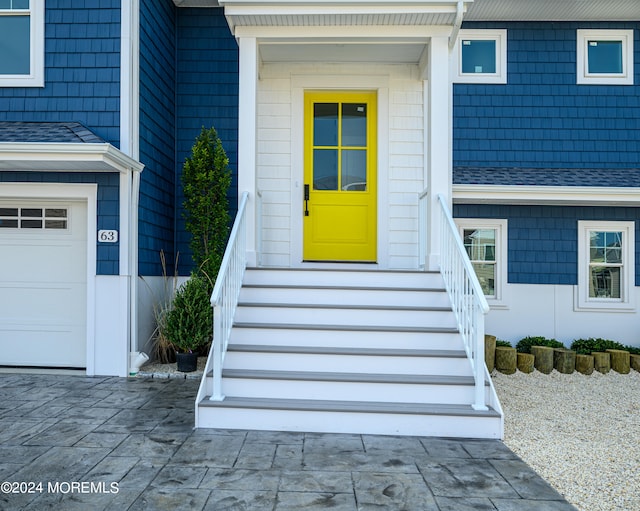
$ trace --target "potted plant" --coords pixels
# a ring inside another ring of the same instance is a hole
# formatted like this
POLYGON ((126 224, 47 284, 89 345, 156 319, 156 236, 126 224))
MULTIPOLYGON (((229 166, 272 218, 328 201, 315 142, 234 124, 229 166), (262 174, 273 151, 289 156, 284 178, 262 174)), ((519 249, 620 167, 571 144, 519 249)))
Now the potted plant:
POLYGON ((176 350, 176 361, 178 370, 184 372, 191 372, 196 370, 197 366, 198 351, 209 343, 212 332, 212 310, 210 305, 209 284, 205 277, 197 274, 192 274, 189 280, 179 287, 175 295, 171 308, 166 314, 165 327, 167 337, 176 350))

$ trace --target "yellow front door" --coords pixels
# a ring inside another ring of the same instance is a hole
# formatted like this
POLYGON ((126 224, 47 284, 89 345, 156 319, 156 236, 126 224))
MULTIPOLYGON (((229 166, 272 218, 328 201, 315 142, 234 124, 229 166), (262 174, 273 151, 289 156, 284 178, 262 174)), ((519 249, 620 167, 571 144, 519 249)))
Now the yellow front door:
POLYGON ((305 97, 305 109, 304 210, 304 245, 303 256, 305 261, 346 261, 375 262, 377 243, 377 188, 376 175, 377 153, 376 149, 377 135, 377 96, 375 92, 306 92, 305 97))

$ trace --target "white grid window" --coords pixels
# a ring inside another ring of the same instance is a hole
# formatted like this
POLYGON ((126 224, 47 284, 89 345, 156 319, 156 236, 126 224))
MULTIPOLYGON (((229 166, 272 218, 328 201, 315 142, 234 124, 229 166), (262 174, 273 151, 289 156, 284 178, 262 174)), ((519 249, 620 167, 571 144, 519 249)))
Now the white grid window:
POLYGON ((458 227, 465 249, 470 259, 486 298, 492 307, 504 306, 506 297, 507 271, 507 221, 495 219, 458 219, 454 219, 458 227))
POLYGON ((577 309, 630 310, 634 308, 634 263, 635 229, 634 222, 594 222, 580 221, 579 226, 579 251, 578 255, 579 273, 579 282, 577 288, 577 309))
POLYGON ((44 87, 44 0, 0 0, 0 52, 3 56, 0 60, 0 87, 44 87))

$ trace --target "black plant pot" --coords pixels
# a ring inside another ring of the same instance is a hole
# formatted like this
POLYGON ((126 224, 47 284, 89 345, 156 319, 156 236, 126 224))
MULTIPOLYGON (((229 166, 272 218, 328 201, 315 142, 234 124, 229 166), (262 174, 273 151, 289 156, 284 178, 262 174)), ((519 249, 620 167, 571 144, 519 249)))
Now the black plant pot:
POLYGON ((197 369, 197 365, 198 353, 181 353, 176 353, 176 358, 177 370, 183 372, 192 372, 197 369))

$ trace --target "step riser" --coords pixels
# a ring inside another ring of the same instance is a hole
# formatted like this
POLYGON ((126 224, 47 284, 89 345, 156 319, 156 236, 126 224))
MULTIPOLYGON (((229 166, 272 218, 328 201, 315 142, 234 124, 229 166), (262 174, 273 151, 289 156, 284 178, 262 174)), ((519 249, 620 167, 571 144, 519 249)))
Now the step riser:
POLYGON ((224 377, 223 382, 224 394, 229 397, 253 397, 283 399, 302 399, 331 400, 339 396, 340 400, 345 401, 393 402, 400 399, 407 402, 430 404, 472 404, 474 400, 474 386, 460 385, 393 384, 388 383, 305 381, 295 380, 251 379, 229 378, 224 377))
POLYGON ((417 349, 448 350, 463 350, 463 344, 459 334, 447 333, 388 332, 374 331, 355 331, 339 330, 335 331, 295 329, 247 328, 233 328, 231 336, 231 344, 243 344, 289 346, 313 346, 336 347, 417 349))
POLYGON ((348 372, 363 374, 371 373, 378 374, 413 374, 436 375, 470 376, 471 372, 470 365, 467 358, 424 357, 408 357, 398 356, 390 357, 380 356, 342 355, 326 354, 268 353, 238 352, 230 351, 226 354, 224 366, 227 369, 265 370, 280 371, 348 372))
POLYGON ((237 429, 251 429, 258 430, 330 433, 449 437, 462 438, 500 438, 500 418, 485 418, 438 415, 405 415, 401 414, 332 412, 244 409, 217 407, 200 407, 197 427, 202 428, 237 429))
POLYGON ((250 270, 246 271, 243 283, 247 285, 272 285, 362 287, 404 287, 413 289, 436 288, 444 287, 441 275, 437 273, 356 271, 357 272, 334 272, 291 270, 250 270))
POLYGON ((234 322, 273 323, 324 325, 344 325, 351 326, 356 325, 379 326, 408 327, 456 327, 455 319, 452 311, 373 310, 369 309, 339 309, 270 307, 246 307, 239 304, 234 322))
POLYGON ((307 304, 315 304, 319 305, 328 304, 335 305, 372 306, 416 306, 449 307, 450 303, 447 294, 443 292, 360 290, 340 289, 305 289, 283 288, 243 288, 240 294, 239 302, 270 304, 268 303, 307 304))

